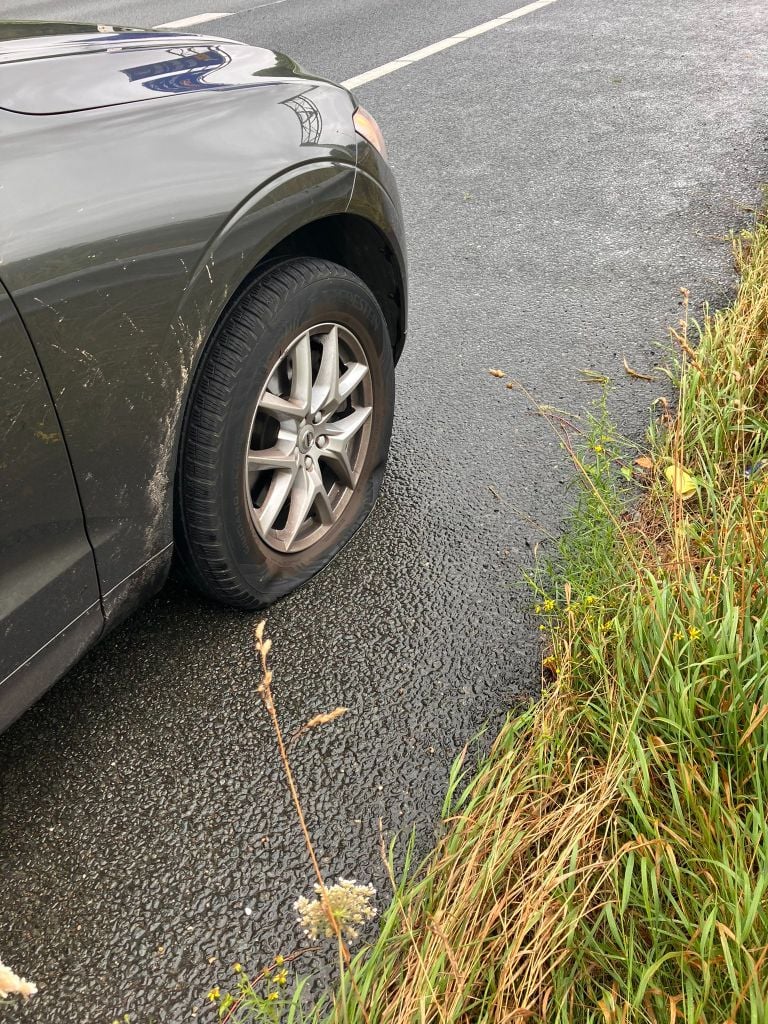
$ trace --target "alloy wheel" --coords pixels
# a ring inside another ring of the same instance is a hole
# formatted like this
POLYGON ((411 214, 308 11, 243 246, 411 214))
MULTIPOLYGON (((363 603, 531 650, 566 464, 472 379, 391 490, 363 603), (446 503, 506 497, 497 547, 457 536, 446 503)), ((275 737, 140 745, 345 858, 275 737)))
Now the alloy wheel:
POLYGON ((338 323, 324 323, 303 332, 294 340, 273 367, 259 397, 248 434, 245 461, 245 477, 251 520, 260 539, 274 550, 288 555, 305 549, 321 539, 338 520, 357 487, 369 445, 374 396, 369 365, 362 346, 351 331, 338 323))

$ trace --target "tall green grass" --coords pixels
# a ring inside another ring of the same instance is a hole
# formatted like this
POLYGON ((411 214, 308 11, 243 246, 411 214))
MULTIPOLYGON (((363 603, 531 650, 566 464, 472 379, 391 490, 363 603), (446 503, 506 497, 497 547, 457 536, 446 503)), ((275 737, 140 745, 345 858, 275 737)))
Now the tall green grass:
POLYGON ((768 501, 768 312, 768 228, 762 222, 733 242, 740 284, 732 306, 679 328, 679 401, 675 415, 652 430, 644 469, 621 447, 604 417, 593 422, 588 440, 572 451, 583 486, 554 566, 540 569, 535 584, 548 649, 541 704, 507 723, 489 755, 470 778, 455 764, 438 844, 423 866, 398 880, 377 941, 354 959, 349 969, 353 979, 316 1018, 347 1024, 407 1024, 545 1021, 554 1024, 657 1022, 766 1024, 768 1018, 768 655, 766 647, 768 501), (685 502, 664 475, 672 464, 689 471, 698 487, 685 502))

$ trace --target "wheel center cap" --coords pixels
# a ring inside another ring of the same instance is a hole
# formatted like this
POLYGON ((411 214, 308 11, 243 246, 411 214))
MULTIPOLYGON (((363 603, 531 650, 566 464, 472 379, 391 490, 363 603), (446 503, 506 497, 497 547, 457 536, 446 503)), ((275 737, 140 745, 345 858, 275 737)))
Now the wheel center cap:
POLYGON ((307 454, 313 446, 315 437, 313 429, 307 426, 299 432, 299 449, 302 454, 307 454))

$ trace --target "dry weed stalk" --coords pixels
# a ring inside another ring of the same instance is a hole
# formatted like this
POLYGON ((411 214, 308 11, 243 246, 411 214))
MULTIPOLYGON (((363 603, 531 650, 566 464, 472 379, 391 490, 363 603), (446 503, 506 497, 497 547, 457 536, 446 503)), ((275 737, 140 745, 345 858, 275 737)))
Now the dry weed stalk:
POLYGON ((346 707, 340 706, 329 712, 317 714, 310 719, 291 735, 289 742, 291 744, 295 742, 309 731, 323 725, 331 723, 344 716, 350 710, 346 707))
MULTIPOLYGON (((282 764, 307 851, 317 879, 316 891, 325 912, 331 930, 337 941, 340 958, 348 973, 350 982, 359 1002, 365 1024, 371 1024, 364 1003, 357 986, 354 973, 350 968, 351 955, 342 933, 342 929, 329 900, 328 889, 314 847, 298 791, 292 767, 289 759, 272 692, 273 673, 269 667, 268 660, 272 645, 271 639, 265 637, 266 620, 262 620, 255 628, 255 647, 260 660, 261 678, 257 690, 267 710, 275 735, 282 764)), ((330 713, 330 721, 341 716, 338 714, 330 713)), ((347 709, 335 709, 342 713, 347 709)))

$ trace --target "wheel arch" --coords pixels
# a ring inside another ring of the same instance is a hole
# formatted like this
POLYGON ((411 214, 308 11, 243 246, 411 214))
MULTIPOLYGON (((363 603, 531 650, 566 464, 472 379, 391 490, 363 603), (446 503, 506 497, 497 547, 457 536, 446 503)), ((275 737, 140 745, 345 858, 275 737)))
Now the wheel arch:
POLYGON ((360 278, 371 290, 384 314, 387 324, 395 358, 401 354, 405 335, 405 288, 404 275, 397 256, 388 239, 374 223, 357 213, 346 212, 314 220, 291 233, 260 260, 252 274, 258 274, 264 265, 274 261, 294 257, 317 257, 339 264, 360 278))
POLYGON ((197 365, 219 327, 241 296, 268 267, 284 260, 303 257, 325 259, 340 265, 360 278, 372 292, 384 314, 396 362, 404 345, 406 330, 406 282, 399 256, 388 238, 375 223, 357 213, 344 212, 328 214, 295 227, 260 256, 230 294, 201 345, 196 360, 197 365))
POLYGON ((361 278, 379 302, 387 323, 396 361, 404 346, 407 328, 407 281, 400 209, 380 185, 346 165, 319 163, 297 168, 275 180, 244 203, 211 242, 192 275, 171 330, 171 347, 183 352, 187 367, 181 398, 174 449, 175 461, 196 375, 216 332, 241 295, 267 267, 286 258, 313 257, 335 261, 361 278), (363 191, 354 188, 360 178, 365 182, 363 191), (300 211, 295 199, 301 194, 300 211))

